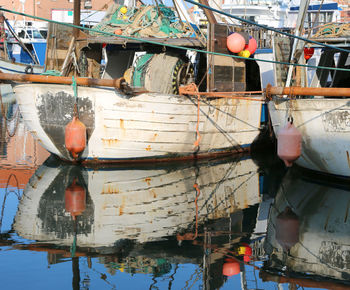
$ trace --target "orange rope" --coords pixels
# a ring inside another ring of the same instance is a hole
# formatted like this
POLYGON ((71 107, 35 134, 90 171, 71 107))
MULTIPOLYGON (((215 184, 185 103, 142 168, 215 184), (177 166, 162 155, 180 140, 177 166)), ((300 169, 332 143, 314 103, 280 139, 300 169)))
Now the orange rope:
POLYGON ((196 218, 195 231, 195 235, 193 239, 196 239, 198 235, 198 203, 197 205, 198 198, 200 194, 200 190, 197 183, 194 184, 194 188, 195 188, 197 192, 195 200, 196 212, 196 218))
POLYGON ((264 99, 262 98, 253 98, 245 97, 244 95, 262 94, 265 92, 263 91, 251 91, 221 92, 200 92, 198 91, 198 87, 193 83, 190 84, 185 86, 181 86, 179 89, 179 94, 182 95, 188 95, 201 96, 209 98, 211 97, 222 98, 226 98, 239 99, 257 101, 264 101, 264 99), (241 96, 236 96, 239 95, 241 96))
MULTIPOLYGON (((197 98, 197 123, 196 127, 197 139, 194 143, 194 146, 199 146, 199 143, 201 139, 201 136, 199 132, 199 126, 200 110, 200 96, 198 93, 197 98)), ((198 91, 198 88, 195 89, 198 91)))

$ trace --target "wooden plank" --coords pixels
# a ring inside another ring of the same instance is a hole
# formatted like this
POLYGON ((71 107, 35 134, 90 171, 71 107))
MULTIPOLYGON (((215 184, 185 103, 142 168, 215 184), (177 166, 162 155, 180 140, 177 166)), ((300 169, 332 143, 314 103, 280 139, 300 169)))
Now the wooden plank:
POLYGON ((129 44, 127 43, 134 44, 139 44, 146 45, 148 44, 144 41, 153 41, 164 44, 176 45, 180 46, 193 47, 204 47, 203 45, 198 39, 194 38, 162 38, 148 37, 140 38, 140 40, 135 40, 127 39, 119 37, 107 37, 102 35, 100 36, 95 36, 89 37, 89 38, 85 40, 89 43, 102 43, 100 44, 106 43, 120 45, 129 44))

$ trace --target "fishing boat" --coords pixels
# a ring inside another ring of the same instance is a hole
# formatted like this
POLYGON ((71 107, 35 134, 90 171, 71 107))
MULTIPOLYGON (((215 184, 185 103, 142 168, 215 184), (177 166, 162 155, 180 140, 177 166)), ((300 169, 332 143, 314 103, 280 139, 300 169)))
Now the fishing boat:
MULTIPOLYGON (((294 77, 292 77, 292 69, 280 66, 276 71, 278 75, 278 87, 268 88, 266 90, 270 101, 268 107, 274 131, 277 137, 282 128, 288 123, 292 122, 302 135, 301 155, 295 162, 300 166, 327 174, 331 174, 348 178, 350 174, 350 151, 347 141, 350 137, 349 118, 350 114, 349 99, 349 62, 348 57, 349 47, 348 43, 350 35, 347 28, 347 24, 337 23, 330 23, 314 29, 309 39, 312 43, 305 44, 303 40, 295 50, 299 56, 295 60, 304 67, 296 68, 294 77), (310 66, 307 70, 305 67, 310 66)), ((276 55, 277 60, 283 61, 282 54, 276 55)))
POLYGON ((1 12, 0 19, 0 31, 2 31, 2 37, 0 51, 0 69, 2 73, 31 74, 41 74, 44 70, 46 40, 41 36, 36 36, 40 33, 31 27, 30 30, 22 27, 20 36, 1 12))
POLYGON ((227 54, 226 39, 234 27, 217 23, 212 12, 207 12, 211 23, 211 29, 206 40, 201 31, 182 23, 173 10, 167 7, 148 6, 132 9, 117 5, 106 14, 106 18, 87 35, 80 32, 76 35, 71 30, 54 27, 48 34, 47 70, 59 70, 69 81, 62 83, 63 78, 54 79, 44 76, 52 83, 42 84, 43 79, 24 84, 16 84, 14 88, 23 118, 32 132, 48 151, 65 160, 91 162, 110 162, 143 161, 198 158, 249 151, 250 146, 260 133, 262 125, 262 99, 259 70, 254 59, 239 59, 219 54, 227 54), (87 132, 86 147, 76 156, 67 150, 65 142, 65 128, 77 113, 87 132), (76 79, 77 89, 67 84, 73 84, 72 73, 78 67, 80 74, 76 79), (202 55, 198 50, 207 50, 215 54, 202 55), (247 90, 259 93, 247 96, 247 90), (101 61, 106 64, 101 72, 101 61), (108 81, 111 87, 105 87, 108 81), (57 42, 57 37, 63 41, 57 42))
POLYGON ((260 180, 256 165, 250 158, 240 156, 240 158, 216 159, 194 163, 167 163, 162 166, 142 165, 127 167, 119 165, 89 168, 59 162, 53 163, 51 158, 39 168, 32 177, 23 192, 14 223, 14 228, 21 237, 46 243, 55 243, 62 246, 72 245, 75 238, 79 247, 101 248, 110 248, 124 240, 129 240, 138 243, 143 243, 162 240, 166 237, 180 235, 178 240, 183 240, 190 236, 194 239, 204 221, 215 221, 235 215, 240 220, 242 210, 260 202, 261 198, 259 191, 260 180))
POLYGON ((286 175, 271 207, 268 220, 268 228, 264 248, 269 258, 263 267, 265 273, 260 273, 264 281, 279 281, 283 283, 294 283, 311 287, 333 289, 347 289, 349 285, 350 270, 348 264, 350 225, 348 217, 349 204, 350 200, 349 187, 345 184, 327 182, 322 175, 315 174, 305 170, 297 170, 293 167, 286 175))

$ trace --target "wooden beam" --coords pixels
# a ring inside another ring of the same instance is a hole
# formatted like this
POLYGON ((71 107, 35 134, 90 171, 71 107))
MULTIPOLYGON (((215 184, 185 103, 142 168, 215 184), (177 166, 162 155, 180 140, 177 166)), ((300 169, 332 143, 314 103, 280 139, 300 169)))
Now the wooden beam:
MULTIPOLYGON (((211 10, 204 8, 203 9, 205 14, 208 20, 209 24, 216 24, 217 22, 215 17, 212 11, 213 10, 211 10)), ((206 6, 209 6, 209 4, 207 0, 199 0, 199 3, 206 6)))
MULTIPOLYGON (((80 0, 74 0, 74 13, 73 24, 77 26, 80 26, 80 16, 81 4, 80 0)), ((79 32, 80 30, 78 28, 74 27, 73 30, 73 36, 76 38, 80 37, 79 36, 79 32)))

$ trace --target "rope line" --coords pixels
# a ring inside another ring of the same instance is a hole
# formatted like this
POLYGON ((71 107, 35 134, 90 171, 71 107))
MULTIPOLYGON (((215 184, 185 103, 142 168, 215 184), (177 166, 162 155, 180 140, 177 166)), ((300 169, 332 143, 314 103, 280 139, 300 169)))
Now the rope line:
MULTIPOLYGON (((158 45, 163 47, 167 47, 185 50, 188 51, 192 51, 200 53, 204 53, 212 55, 224 56, 234 58, 248 60, 253 60, 262 62, 296 66, 318 69, 322 69, 340 71, 350 71, 350 69, 332 67, 316 66, 295 63, 283 62, 271 60, 252 58, 247 58, 236 55, 222 53, 209 51, 190 47, 180 46, 159 42, 151 40, 143 39, 135 37, 121 35, 117 35, 113 33, 106 32, 95 29, 80 26, 68 23, 65 23, 36 16, 31 15, 24 13, 15 11, 0 7, 0 11, 2 11, 36 19, 62 25, 92 32, 96 32, 107 35, 128 40, 138 41, 151 44, 158 45)), ((260 25, 256 24, 258 26, 283 34, 296 38, 323 46, 342 51, 349 52, 349 50, 342 49, 342 48, 324 44, 318 42, 305 39, 301 37, 297 37, 290 34, 260 25)), ((213 12, 223 13, 227 16, 228 14, 214 9, 213 12)), ((198 2, 192 2, 196 5, 200 5, 198 2)), ((184 0, 192 3, 190 0, 184 0)))

